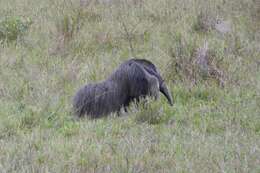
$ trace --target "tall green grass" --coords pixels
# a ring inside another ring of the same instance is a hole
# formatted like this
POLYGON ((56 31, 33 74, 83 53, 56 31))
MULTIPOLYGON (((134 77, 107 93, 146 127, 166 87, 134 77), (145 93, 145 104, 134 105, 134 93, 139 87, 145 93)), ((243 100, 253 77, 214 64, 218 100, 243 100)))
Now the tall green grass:
POLYGON ((131 0, 90 1, 78 0, 53 1, 49 0, 1 0, 0 6, 0 172, 143 172, 260 172, 260 54, 259 50, 260 40, 260 18, 259 14, 260 4, 253 0, 208 1, 154 0, 139 1, 131 0), (143 105, 132 105, 127 113, 122 112, 120 117, 113 115, 97 120, 82 119, 77 121, 71 113, 71 100, 78 88, 87 83, 103 80, 122 62, 132 56, 149 59, 154 62, 167 82, 174 99, 174 106, 170 107, 162 95, 158 101, 149 100, 143 105), (197 60, 202 51, 206 52, 208 62, 205 69, 197 60), (223 23, 222 27, 227 27, 228 32, 222 32, 215 26, 223 23))

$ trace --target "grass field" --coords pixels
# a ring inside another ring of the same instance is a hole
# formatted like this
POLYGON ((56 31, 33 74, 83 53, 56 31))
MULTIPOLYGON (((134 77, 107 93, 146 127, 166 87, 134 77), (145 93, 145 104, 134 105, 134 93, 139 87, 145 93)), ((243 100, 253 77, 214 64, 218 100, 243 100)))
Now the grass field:
POLYGON ((0 0, 0 173, 20 172, 18 173, 39 172, 63 173, 67 172, 80 173, 91 172, 136 173, 141 172, 150 173, 195 172, 260 173, 260 1, 256 0, 144 0, 25 0, 0 0), (109 76, 119 64, 133 56, 150 60, 157 66, 169 87, 174 99, 174 107, 169 106, 163 96, 156 102, 151 100, 147 109, 141 107, 137 109, 133 104, 128 113, 124 113, 119 117, 113 115, 96 120, 82 119, 76 121, 71 112, 71 102, 74 94, 83 84, 102 80, 109 76))

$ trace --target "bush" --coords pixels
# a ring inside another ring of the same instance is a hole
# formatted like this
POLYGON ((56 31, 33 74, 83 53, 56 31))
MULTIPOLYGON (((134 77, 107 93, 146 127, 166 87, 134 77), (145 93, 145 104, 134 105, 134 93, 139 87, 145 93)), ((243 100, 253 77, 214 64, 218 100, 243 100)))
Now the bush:
POLYGON ((217 21, 214 13, 213 15, 212 12, 208 11, 201 11, 198 15, 196 19, 196 21, 193 25, 193 26, 196 31, 203 32, 208 32, 213 29, 214 29, 214 27, 217 21))
POLYGON ((12 17, 5 17, 4 19, 0 20, 0 41, 5 41, 9 42, 11 41, 15 41, 20 37, 24 35, 29 28, 31 24, 32 23, 30 19, 28 18, 25 19, 20 17, 14 16, 12 17))
POLYGON ((222 49, 216 50, 214 48, 210 47, 207 41, 204 42, 204 44, 199 43, 199 40, 195 39, 191 39, 187 38, 181 34, 176 34, 173 39, 176 40, 175 44, 170 48, 169 52, 172 59, 170 60, 168 65, 169 69, 175 69, 169 71, 167 75, 167 79, 174 79, 175 83, 179 81, 186 82, 192 86, 199 84, 200 82, 205 83, 217 83, 218 85, 223 87, 226 82, 227 74, 225 73, 226 69, 222 64, 224 55, 222 49))
POLYGON ((143 100, 138 104, 139 110, 135 113, 134 118, 135 121, 141 123, 155 124, 159 124, 167 120, 168 117, 165 115, 161 104, 158 102, 150 100, 143 100))

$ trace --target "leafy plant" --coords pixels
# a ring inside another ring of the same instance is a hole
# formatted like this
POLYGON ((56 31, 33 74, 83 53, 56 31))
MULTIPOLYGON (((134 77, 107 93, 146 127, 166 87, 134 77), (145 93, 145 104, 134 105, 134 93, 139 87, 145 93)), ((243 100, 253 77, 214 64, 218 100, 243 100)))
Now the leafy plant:
POLYGON ((29 28, 32 23, 31 19, 29 18, 24 18, 17 16, 13 16, 9 17, 5 17, 4 19, 1 20, 0 18, 0 41, 5 41, 9 42, 12 41, 16 41, 18 38, 23 36, 29 28))
POLYGON ((159 102, 155 102, 151 100, 143 100, 137 105, 141 108, 137 108, 139 109, 136 113, 134 117, 134 118, 136 122, 144 123, 145 122, 149 124, 159 124, 161 123, 167 119, 167 117, 164 113, 162 106, 159 102))

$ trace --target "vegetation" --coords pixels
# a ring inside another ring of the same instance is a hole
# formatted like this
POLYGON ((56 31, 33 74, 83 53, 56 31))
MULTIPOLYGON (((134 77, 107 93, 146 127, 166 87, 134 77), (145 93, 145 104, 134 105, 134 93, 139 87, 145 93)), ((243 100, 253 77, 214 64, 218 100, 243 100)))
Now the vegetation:
POLYGON ((112 172, 241 172, 260 173, 260 27, 260 3, 256 0, 220 0, 210 1, 196 0, 192 1, 186 0, 67 0, 61 1, 43 0, 1 0, 0 5, 0 150, 0 172, 112 172), (77 89, 86 83, 105 79, 120 63, 132 56, 149 59, 157 65, 164 77, 174 97, 174 106, 170 107, 162 96, 157 103, 152 100, 137 106, 133 104, 128 113, 122 112, 121 118, 115 115, 95 120, 84 119, 76 120, 71 114, 71 100, 77 89))

